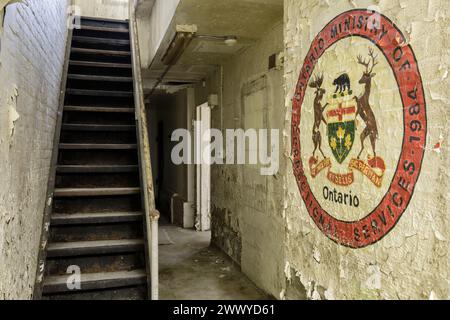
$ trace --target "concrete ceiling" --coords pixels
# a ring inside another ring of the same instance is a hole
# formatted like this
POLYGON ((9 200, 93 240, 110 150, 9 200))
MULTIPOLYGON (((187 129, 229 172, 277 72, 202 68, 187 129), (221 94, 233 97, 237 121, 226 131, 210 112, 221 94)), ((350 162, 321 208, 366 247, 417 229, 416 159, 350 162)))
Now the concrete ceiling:
POLYGON ((164 71, 165 67, 161 62, 161 58, 165 52, 173 36, 176 25, 197 25, 199 35, 228 36, 232 35, 238 37, 238 42, 235 46, 229 47, 222 41, 215 41, 196 38, 191 43, 178 62, 165 77, 165 81, 176 82, 193 82, 202 80, 218 65, 222 64, 232 56, 243 51, 261 38, 268 29, 283 18, 283 0, 228 0, 224 1, 212 0, 181 0, 168 32, 159 49, 150 68, 143 70, 144 84, 146 89, 153 86, 156 81, 164 71))
POLYGON ((270 27, 277 21, 281 19, 283 14, 283 0, 228 0, 224 1, 210 0, 182 0, 178 8, 175 19, 177 24, 197 24, 199 34, 226 35, 232 34, 245 39, 257 39, 261 37, 262 33, 270 27))

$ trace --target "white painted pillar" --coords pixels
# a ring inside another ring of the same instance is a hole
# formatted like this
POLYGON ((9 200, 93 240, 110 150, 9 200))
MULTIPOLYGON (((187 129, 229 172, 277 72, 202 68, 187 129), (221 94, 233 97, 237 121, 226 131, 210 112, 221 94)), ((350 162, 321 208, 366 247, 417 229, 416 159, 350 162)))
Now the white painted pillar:
POLYGON ((206 134, 211 127, 211 110, 207 103, 197 107, 196 114, 197 121, 196 136, 196 157, 197 163, 196 167, 197 171, 197 204, 196 227, 198 231, 206 231, 210 230, 210 201, 211 179, 210 171, 211 171, 210 159, 205 159, 202 153, 209 144, 212 138, 206 134))
MULTIPOLYGON (((193 228, 195 224, 195 184, 196 180, 195 173, 194 155, 190 153, 189 158, 192 163, 187 165, 187 202, 184 203, 183 208, 183 228, 193 228)), ((193 123, 196 110, 195 99, 195 88, 187 88, 187 118, 186 127, 189 131, 192 137, 194 137, 194 128, 193 123)), ((191 138, 191 149, 189 150, 193 150, 194 142, 191 138)))

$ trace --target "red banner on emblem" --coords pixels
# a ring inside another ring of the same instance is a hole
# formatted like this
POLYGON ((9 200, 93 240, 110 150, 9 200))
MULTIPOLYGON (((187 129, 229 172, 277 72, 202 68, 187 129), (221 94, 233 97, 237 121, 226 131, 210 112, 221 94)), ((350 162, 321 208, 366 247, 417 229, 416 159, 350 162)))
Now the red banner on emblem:
POLYGON ((340 186, 350 186, 354 181, 354 176, 353 172, 350 172, 346 174, 342 174, 334 173, 331 171, 329 171, 327 175, 327 178, 333 183, 340 186))

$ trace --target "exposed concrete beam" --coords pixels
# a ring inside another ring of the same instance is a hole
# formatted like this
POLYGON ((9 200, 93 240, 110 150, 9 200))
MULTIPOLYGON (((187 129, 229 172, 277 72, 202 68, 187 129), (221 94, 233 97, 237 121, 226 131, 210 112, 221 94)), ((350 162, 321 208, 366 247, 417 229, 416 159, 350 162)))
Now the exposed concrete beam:
POLYGON ((136 16, 138 19, 143 18, 149 17, 152 11, 153 7, 155 3, 155 0, 136 0, 135 3, 136 16))
MULTIPOLYGON (((139 40, 141 47, 141 64, 144 69, 148 68, 153 60, 158 49, 161 46, 163 39, 170 28, 171 23, 180 0, 155 0, 151 9, 152 10, 146 12, 144 9, 148 10, 149 4, 145 3, 151 0, 139 0, 143 1, 142 5, 146 5, 137 11, 141 10, 137 16, 138 32, 139 40)), ((138 1, 136 5, 140 5, 138 1)))

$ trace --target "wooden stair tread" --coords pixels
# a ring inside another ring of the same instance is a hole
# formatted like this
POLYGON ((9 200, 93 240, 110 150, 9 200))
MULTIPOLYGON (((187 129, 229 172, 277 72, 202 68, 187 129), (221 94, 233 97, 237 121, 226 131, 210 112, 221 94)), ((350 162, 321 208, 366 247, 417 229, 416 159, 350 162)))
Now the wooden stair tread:
POLYGON ((134 80, 130 77, 110 76, 105 76, 78 74, 68 74, 68 79, 77 80, 94 81, 115 82, 131 82, 134 80))
POLYGON ((58 165, 56 169, 58 173, 107 173, 128 172, 138 172, 138 165, 58 165))
POLYGON ((56 242, 48 244, 47 253, 47 257, 68 257, 86 255, 100 255, 114 253, 134 252, 135 251, 141 250, 144 244, 143 239, 124 239, 122 240, 107 240, 85 241, 61 242, 56 242))
POLYGON ((112 50, 93 49, 87 48, 72 48, 71 51, 73 53, 87 54, 103 56, 124 57, 131 57, 131 52, 128 51, 112 50))
POLYGON ((131 41, 124 39, 104 38, 97 37, 77 36, 73 36, 72 39, 76 42, 90 43, 99 44, 120 45, 129 45, 131 41))
POLYGON ((65 106, 63 111, 84 112, 94 112, 115 113, 135 113, 135 109, 133 108, 112 107, 101 107, 81 106, 65 106))
POLYGON ((136 144, 104 144, 76 143, 60 143, 59 146, 60 149, 71 150, 125 150, 134 149, 138 148, 136 144))
POLYGON ((81 276, 80 290, 69 290, 67 286, 67 281, 71 274, 47 276, 44 281, 43 288, 43 293, 73 292, 77 292, 87 290, 96 290, 112 288, 116 288, 136 285, 145 284, 147 280, 147 278, 145 270, 137 269, 138 270, 109 272, 89 273, 83 273, 81 276))
POLYGON ((96 67, 115 68, 122 68, 131 69, 133 65, 124 63, 103 62, 88 61, 70 60, 69 64, 72 66, 79 66, 96 67))
POLYGON ((72 131, 133 131, 137 128, 135 125, 114 125, 94 124, 63 124, 62 127, 63 130, 72 131))
POLYGON ((114 223, 123 222, 128 222, 141 221, 143 217, 143 212, 102 212, 100 213, 84 213, 62 214, 53 214, 51 218, 51 225, 67 225, 90 224, 114 223))
POLYGON ((80 20, 81 18, 81 23, 83 26, 83 22, 87 21, 100 22, 107 22, 116 23, 120 25, 128 25, 129 23, 129 21, 128 20, 124 20, 108 18, 95 17, 85 16, 79 16, 80 20))
POLYGON ((77 29, 79 30, 94 31, 107 32, 120 33, 124 33, 128 34, 129 33, 129 29, 123 28, 105 27, 96 26, 86 25, 81 25, 81 29, 77 29))
POLYGON ((133 92, 121 91, 96 90, 84 89, 76 89, 70 88, 66 90, 66 93, 72 95, 94 96, 109 97, 133 97, 133 92))
POLYGON ((104 196, 125 195, 140 194, 140 187, 122 187, 120 188, 55 188, 54 195, 56 197, 83 197, 104 196))

